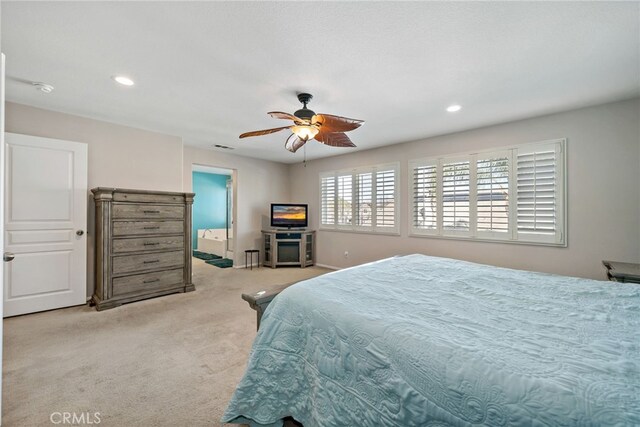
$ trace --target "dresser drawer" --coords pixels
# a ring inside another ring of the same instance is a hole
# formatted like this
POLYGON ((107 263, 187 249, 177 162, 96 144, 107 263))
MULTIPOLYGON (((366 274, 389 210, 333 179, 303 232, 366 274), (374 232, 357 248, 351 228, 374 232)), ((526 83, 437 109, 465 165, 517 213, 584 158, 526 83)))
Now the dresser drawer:
POLYGON ((185 202, 185 198, 184 195, 162 194, 152 194, 128 192, 113 192, 113 202, 134 202, 143 203, 169 203, 180 204, 185 202))
POLYGON ((184 206, 178 205, 164 205, 142 204, 119 204, 115 203, 113 205, 112 218, 117 219, 184 219, 184 206))
POLYGON ((184 225, 183 221, 113 221, 113 236, 153 235, 162 234, 176 234, 183 233, 184 229, 184 225))
POLYGON ((159 272, 140 274, 121 277, 112 279, 112 293, 114 297, 129 294, 147 293, 179 286, 183 283, 183 269, 173 269, 159 272))
POLYGON ((173 251, 167 252, 149 254, 117 256, 113 257, 112 266, 112 274, 119 275, 148 270, 155 269, 161 269, 181 267, 184 265, 184 251, 173 251))
POLYGON ((134 252, 150 251, 176 249, 183 249, 184 245, 184 236, 168 236, 164 237, 152 237, 130 238, 113 238, 112 251, 113 254, 134 252))

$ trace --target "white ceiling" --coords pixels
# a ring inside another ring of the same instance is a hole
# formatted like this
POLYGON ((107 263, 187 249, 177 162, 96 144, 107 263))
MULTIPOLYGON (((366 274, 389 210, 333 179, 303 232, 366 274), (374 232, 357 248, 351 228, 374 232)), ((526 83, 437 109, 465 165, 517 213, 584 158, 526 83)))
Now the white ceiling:
POLYGON ((317 158, 406 141, 640 95, 639 3, 563 2, 374 2, 191 2, 2 2, 2 51, 7 55, 7 100, 181 136, 186 144, 209 148, 218 143, 236 148, 231 153, 291 163, 302 161, 303 149, 295 155, 283 149, 287 132, 239 141, 239 133, 288 124, 268 117, 265 112, 275 110, 292 112, 299 108, 295 93, 306 90, 315 96, 309 107, 316 111, 366 120, 363 127, 350 133, 357 149, 331 148, 313 141, 308 144, 307 158, 317 158), (47 96, 16 79, 41 81, 54 85, 56 90, 47 96), (117 85, 109 77, 119 73, 131 76, 137 83, 132 89, 117 85), (445 108, 454 102, 464 106, 459 113, 446 113, 445 108))

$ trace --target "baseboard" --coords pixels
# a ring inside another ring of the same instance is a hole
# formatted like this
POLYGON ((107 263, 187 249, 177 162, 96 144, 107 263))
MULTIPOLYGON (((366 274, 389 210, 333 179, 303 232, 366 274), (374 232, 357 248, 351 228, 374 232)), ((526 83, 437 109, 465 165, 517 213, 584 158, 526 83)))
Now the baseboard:
MULTIPOLYGON (((329 265, 315 263, 314 266, 325 268, 332 270, 340 270, 343 268, 329 265)), ((250 266, 249 264, 246 268, 243 263, 242 265, 234 265, 233 268, 236 269, 250 269, 251 264, 250 266)), ((256 263, 252 264, 253 268, 258 268, 262 267, 262 265, 258 263, 256 263)))
POLYGON ((316 263, 315 265, 319 267, 325 268, 333 270, 340 270, 343 268, 339 267, 328 265, 316 263))

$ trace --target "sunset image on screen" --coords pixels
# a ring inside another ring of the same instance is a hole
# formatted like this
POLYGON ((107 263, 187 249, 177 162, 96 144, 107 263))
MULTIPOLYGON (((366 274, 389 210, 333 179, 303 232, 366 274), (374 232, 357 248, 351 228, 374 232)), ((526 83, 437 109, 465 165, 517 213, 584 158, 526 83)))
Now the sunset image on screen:
POLYGON ((306 226, 306 206, 273 206, 272 210, 272 222, 275 224, 281 225, 306 226))

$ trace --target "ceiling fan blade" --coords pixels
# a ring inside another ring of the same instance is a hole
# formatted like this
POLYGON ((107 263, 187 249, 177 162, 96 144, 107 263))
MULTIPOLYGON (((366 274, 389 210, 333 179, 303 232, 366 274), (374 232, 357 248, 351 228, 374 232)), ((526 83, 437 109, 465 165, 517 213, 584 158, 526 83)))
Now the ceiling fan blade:
POLYGON ((362 120, 354 119, 338 116, 326 114, 317 114, 312 118, 312 123, 319 123, 322 129, 326 132, 343 132, 352 130, 356 129, 361 126, 365 122, 362 120))
POLYGON ((329 146, 340 147, 356 147, 356 145, 351 141, 347 135, 341 132, 335 132, 327 133, 321 131, 316 135, 314 139, 324 144, 329 146))
POLYGON ((285 129, 289 129, 291 127, 289 126, 283 126, 285 127, 274 128, 270 129, 247 132, 240 135, 239 138, 243 138, 255 136, 259 136, 273 133, 278 132, 285 129))
POLYGON ((307 142, 301 139, 295 134, 291 134, 291 136, 286 140, 285 144, 285 148, 293 153, 294 153, 300 148, 307 142))
POLYGON ((301 122, 301 119, 292 114, 287 113, 283 112, 279 112, 275 111, 277 112, 268 112, 267 114, 274 118, 280 119, 291 120, 295 121, 296 122, 301 122))

